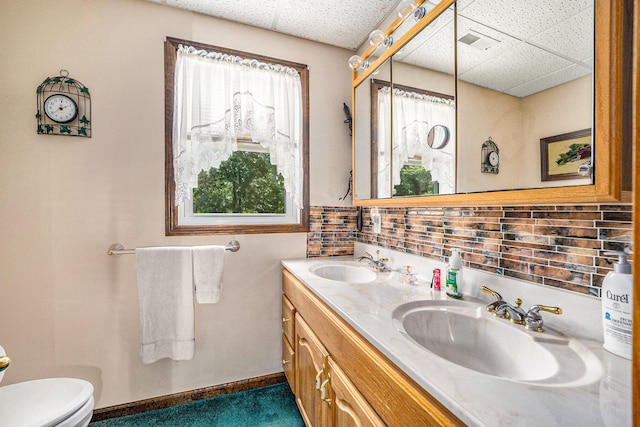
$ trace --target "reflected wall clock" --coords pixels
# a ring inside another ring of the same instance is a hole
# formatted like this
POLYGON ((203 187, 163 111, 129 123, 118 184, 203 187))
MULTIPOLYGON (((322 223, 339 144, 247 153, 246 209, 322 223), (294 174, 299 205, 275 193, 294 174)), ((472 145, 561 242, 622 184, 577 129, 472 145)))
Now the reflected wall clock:
POLYGON ((47 135, 61 135, 87 137, 91 138, 91 100, 88 88, 77 80, 70 77, 68 71, 63 69, 58 76, 47 77, 37 89, 37 111, 36 115, 37 123, 37 133, 47 135))
POLYGON ((499 174, 499 150, 497 146, 490 136, 482 145, 481 154, 481 172, 486 173, 499 174))

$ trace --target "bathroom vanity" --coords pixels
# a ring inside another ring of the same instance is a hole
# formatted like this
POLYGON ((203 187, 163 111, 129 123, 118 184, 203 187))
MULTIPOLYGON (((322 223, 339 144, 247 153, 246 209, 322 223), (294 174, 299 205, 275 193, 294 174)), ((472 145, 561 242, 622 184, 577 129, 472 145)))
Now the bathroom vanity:
POLYGON ((387 250, 394 272, 368 274, 372 272, 352 257, 283 260, 283 367, 305 422, 308 426, 343 425, 399 426, 420 425, 485 425, 489 426, 538 425, 631 425, 631 362, 602 350, 598 299, 561 290, 554 290, 482 272, 467 270, 463 302, 454 301, 432 290, 425 279, 433 267, 442 268, 441 263, 387 250), (512 301, 517 295, 525 301, 524 308, 536 304, 559 305, 565 312, 559 316, 543 312, 545 332, 526 331, 523 326, 492 316, 485 308, 494 298, 479 291, 485 284, 512 301), (451 334, 459 339, 460 348, 431 348, 428 339, 420 340, 420 330, 429 331, 426 335, 451 334), (418 267, 418 287, 402 282, 396 268, 409 262, 418 267), (476 347, 473 338, 487 341, 489 345, 476 347))

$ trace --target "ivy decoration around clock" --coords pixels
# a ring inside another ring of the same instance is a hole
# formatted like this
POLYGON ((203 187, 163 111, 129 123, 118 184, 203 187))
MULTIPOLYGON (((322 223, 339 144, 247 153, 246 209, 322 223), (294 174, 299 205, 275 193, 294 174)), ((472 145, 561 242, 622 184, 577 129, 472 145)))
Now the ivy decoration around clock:
POLYGON ((497 146, 490 136, 482 145, 481 154, 481 173, 488 173, 499 174, 499 150, 497 146))
POLYGON ((69 71, 62 69, 60 75, 46 78, 36 90, 37 96, 37 111, 36 115, 37 125, 37 133, 45 135, 60 135, 84 137, 91 138, 91 100, 89 89, 76 79, 69 77, 69 71))

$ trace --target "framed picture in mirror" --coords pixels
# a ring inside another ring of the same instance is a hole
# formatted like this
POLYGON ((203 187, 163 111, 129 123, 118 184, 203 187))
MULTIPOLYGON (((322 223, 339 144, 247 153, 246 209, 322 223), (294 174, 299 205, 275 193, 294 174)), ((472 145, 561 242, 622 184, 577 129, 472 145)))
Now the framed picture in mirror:
POLYGON ((584 178, 591 175, 592 167, 592 143, 591 128, 576 131, 548 137, 540 139, 541 171, 541 181, 551 181, 584 178))

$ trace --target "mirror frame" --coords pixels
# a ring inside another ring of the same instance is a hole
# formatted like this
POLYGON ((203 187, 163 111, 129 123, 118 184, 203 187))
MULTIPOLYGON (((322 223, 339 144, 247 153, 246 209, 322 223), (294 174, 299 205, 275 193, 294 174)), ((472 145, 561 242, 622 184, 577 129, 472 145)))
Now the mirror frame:
MULTIPOLYGON (((352 201, 354 206, 435 206, 551 204, 614 202, 631 202, 630 192, 622 192, 622 159, 623 97, 622 90, 623 64, 623 30, 624 0, 595 0, 595 18, 596 26, 594 38, 598 60, 594 60, 594 138, 596 149, 594 154, 595 164, 595 183, 590 185, 571 186, 571 191, 566 191, 567 187, 552 187, 518 190, 509 190, 414 197, 406 197, 375 199, 355 199, 355 181, 352 201)), ((381 55, 363 72, 353 71, 352 76, 352 104, 354 121, 358 115, 355 97, 355 88, 444 11, 454 4, 456 0, 442 0, 437 6, 403 35, 381 55)), ((356 136, 355 131, 352 137, 352 166, 355 173, 355 141, 356 136)))

